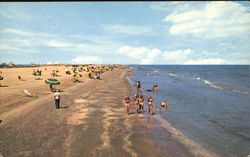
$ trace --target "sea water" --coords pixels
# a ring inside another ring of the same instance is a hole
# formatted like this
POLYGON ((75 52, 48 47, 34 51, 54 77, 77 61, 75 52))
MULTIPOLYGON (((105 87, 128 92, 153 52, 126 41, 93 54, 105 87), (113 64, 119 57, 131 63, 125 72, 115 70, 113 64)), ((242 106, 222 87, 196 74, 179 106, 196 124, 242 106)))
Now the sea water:
POLYGON ((153 97, 154 103, 154 112, 170 123, 178 130, 179 130, 186 136, 202 146, 206 149, 215 153, 221 156, 230 157, 239 157, 248 156, 250 153, 250 65, 135 65, 132 70, 133 74, 131 80, 133 85, 136 81, 140 81, 145 90, 141 91, 145 98, 150 95, 153 97), (166 111, 162 111, 160 104, 162 100, 166 100, 170 106, 166 111), (146 91, 156 84, 158 85, 158 91, 153 93, 146 91))

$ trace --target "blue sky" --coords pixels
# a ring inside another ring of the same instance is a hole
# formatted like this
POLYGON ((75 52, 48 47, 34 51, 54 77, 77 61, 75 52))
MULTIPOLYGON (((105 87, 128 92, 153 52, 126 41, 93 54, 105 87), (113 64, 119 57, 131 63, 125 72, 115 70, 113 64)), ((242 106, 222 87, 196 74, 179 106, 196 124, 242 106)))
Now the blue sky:
POLYGON ((6 62, 13 61, 18 64, 28 64, 32 62, 41 63, 70 63, 85 64, 89 63, 98 64, 250 64, 250 2, 237 1, 229 2, 231 1, 175 2, 157 2, 150 1, 146 2, 0 2, 0 62, 6 62))

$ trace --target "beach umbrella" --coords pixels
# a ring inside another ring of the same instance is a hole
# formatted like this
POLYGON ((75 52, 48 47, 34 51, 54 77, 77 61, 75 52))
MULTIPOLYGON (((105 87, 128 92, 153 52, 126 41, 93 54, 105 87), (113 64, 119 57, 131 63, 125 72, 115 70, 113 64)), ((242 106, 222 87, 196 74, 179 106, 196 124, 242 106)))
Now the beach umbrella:
POLYGON ((82 75, 78 73, 76 73, 72 76, 75 77, 82 77, 82 75))
POLYGON ((52 78, 48 78, 50 79, 46 79, 45 82, 46 84, 55 85, 59 85, 60 83, 60 81, 56 79, 52 78))

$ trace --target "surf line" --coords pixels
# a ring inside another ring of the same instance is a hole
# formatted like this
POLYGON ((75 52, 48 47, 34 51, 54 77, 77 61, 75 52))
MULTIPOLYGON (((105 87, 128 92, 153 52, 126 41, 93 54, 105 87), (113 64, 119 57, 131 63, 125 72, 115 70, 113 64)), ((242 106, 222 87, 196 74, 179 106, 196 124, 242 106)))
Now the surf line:
POLYGON ((201 145, 195 142, 187 137, 180 131, 174 128, 169 122, 158 115, 156 115, 152 117, 161 123, 159 125, 164 128, 170 133, 172 137, 180 142, 187 147, 190 152, 195 156, 206 157, 219 157, 218 155, 213 152, 211 152, 202 147, 201 145))

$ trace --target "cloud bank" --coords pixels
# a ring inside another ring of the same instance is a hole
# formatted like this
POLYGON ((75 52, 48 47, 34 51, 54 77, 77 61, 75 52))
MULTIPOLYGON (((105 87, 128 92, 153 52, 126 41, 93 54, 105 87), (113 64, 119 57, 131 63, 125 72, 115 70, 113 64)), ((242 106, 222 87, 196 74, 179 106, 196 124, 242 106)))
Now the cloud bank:
POLYGON ((163 21, 167 22, 171 22, 173 25, 169 28, 169 33, 175 35, 180 35, 187 34, 202 38, 210 39, 213 38, 223 37, 236 36, 250 34, 250 14, 248 8, 241 5, 235 2, 217 1, 219 2, 213 2, 205 3, 204 7, 198 8, 194 8, 186 11, 174 12, 164 18, 163 21))

